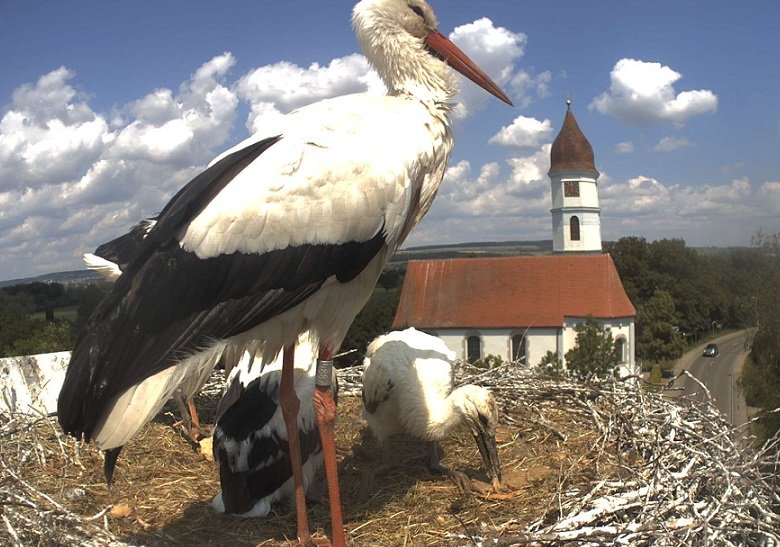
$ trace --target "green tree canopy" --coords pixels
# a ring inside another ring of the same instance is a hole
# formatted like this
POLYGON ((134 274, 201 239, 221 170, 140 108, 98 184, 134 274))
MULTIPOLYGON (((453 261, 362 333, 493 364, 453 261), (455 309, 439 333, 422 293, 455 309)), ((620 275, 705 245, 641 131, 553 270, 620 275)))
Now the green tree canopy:
POLYGON ((685 348, 685 342, 679 324, 679 318, 675 307, 675 303, 670 293, 661 289, 656 289, 653 295, 638 311, 637 323, 641 323, 642 327, 636 341, 637 355, 652 362, 660 362, 675 359, 681 356, 685 348))
POLYGON ((605 328, 595 320, 593 316, 589 315, 585 322, 574 327, 577 333, 576 346, 565 353, 566 366, 571 375, 581 379, 585 379, 596 376, 603 377, 611 375, 620 361, 621 356, 619 350, 616 346, 609 328, 605 328))
MULTIPOLYGON (((741 380, 751 393, 753 400, 765 410, 770 410, 780 407, 780 312, 780 238, 780 233, 769 236, 759 233, 755 241, 757 247, 771 265, 771 270, 764 285, 764 291, 760 298, 756 300, 757 324, 755 328, 751 346, 751 357, 753 366, 746 368, 745 375, 741 380)), ((766 439, 780 429, 780 415, 769 415, 761 419, 759 435, 766 439)))

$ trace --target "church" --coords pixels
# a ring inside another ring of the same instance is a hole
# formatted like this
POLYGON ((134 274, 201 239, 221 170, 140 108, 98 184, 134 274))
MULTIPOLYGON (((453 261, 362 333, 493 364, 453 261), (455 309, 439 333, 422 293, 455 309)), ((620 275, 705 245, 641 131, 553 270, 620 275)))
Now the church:
POLYGON ((565 363, 564 355, 577 344, 575 327, 591 315, 604 327, 609 328, 621 354, 620 368, 629 373, 635 371, 635 309, 628 298, 611 257, 602 252, 598 180, 592 147, 580 129, 568 102, 562 127, 551 147, 549 177, 551 181, 553 254, 544 256, 525 256, 494 258, 467 258, 409 261, 393 326, 398 329, 412 326, 440 337, 458 357, 472 362, 490 355, 525 366, 537 366, 548 351, 556 353, 565 363))

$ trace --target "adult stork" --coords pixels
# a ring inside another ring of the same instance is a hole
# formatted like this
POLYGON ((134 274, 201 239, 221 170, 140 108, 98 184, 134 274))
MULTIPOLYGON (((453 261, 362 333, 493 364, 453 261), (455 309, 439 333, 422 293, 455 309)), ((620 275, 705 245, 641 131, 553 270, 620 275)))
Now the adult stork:
POLYGON ((491 393, 481 386, 466 385, 453 389, 452 361, 455 356, 440 338, 410 328, 402 331, 395 331, 379 336, 369 344, 364 362, 363 389, 364 416, 369 427, 383 447, 383 454, 387 456, 387 442, 392 435, 405 434, 431 442, 432 450, 430 466, 433 471, 449 473, 464 489, 471 483, 463 473, 447 470, 441 466, 438 441, 442 440, 458 425, 467 424, 479 448, 485 468, 493 480, 494 489, 499 489, 502 479, 502 472, 495 439, 495 432, 498 421, 497 406, 491 393))
MULTIPOLYGON (((213 499, 212 505, 217 511, 245 517, 265 517, 270 511, 273 503, 294 497, 294 486, 286 428, 278 400, 278 394, 282 371, 282 356, 263 368, 246 352, 241 360, 228 376, 226 392, 219 404, 213 439, 214 456, 220 467, 221 492, 213 499)), ((299 339, 295 349, 294 387, 301 404, 298 416, 298 424, 304 482, 304 489, 308 490, 323 462, 322 447, 312 403, 315 386, 314 374, 317 357, 316 345, 305 332, 299 339)), ((334 374, 332 386, 336 385, 334 374)))
POLYGON ((300 332, 312 331, 321 344, 314 401, 322 442, 329 491, 334 544, 344 544, 333 433, 335 409, 329 387, 332 352, 338 348, 349 326, 370 295, 384 264, 430 207, 445 172, 452 144, 449 116, 456 88, 452 67, 506 103, 512 102, 470 59, 438 31, 434 13, 424 0, 361 0, 353 10, 353 26, 365 54, 388 88, 388 95, 357 94, 324 100, 294 111, 222 155, 171 199, 104 301, 96 309, 75 348, 59 401, 59 420, 65 431, 106 449, 106 475, 110 479, 121 447, 154 415, 179 384, 199 385, 225 349, 248 350, 269 363, 283 349, 283 364, 279 398, 287 428, 296 489, 299 540, 309 541, 297 427, 298 401, 294 389, 294 343, 300 332))

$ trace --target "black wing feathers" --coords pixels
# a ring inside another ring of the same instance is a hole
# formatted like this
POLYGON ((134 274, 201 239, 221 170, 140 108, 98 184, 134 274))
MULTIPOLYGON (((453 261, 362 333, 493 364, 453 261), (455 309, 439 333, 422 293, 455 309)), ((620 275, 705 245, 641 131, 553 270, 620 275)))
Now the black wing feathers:
POLYGON ((147 219, 138 223, 127 233, 113 240, 101 245, 95 250, 93 254, 117 264, 120 270, 124 271, 132 258, 138 251, 142 243, 150 228, 150 223, 154 223, 156 219, 147 219))
MULTIPOLYGON (((176 233, 197 215, 230 181, 263 152, 278 141, 280 136, 258 142, 227 156, 201 173, 180 190, 164 208, 152 230, 139 243, 122 274, 112 287, 111 291, 94 312, 74 349, 58 401, 58 415, 60 423, 65 431, 88 440, 108 401, 135 383, 132 378, 145 378, 167 367, 159 358, 148 361, 154 342, 144 336, 149 333, 139 322, 138 307, 143 306, 144 292, 148 286, 155 287, 157 279, 164 269, 165 261, 158 255, 156 260, 148 261, 154 253, 178 247, 175 240, 176 233)), ((156 302, 161 308, 165 308, 167 298, 156 302)), ((167 341, 174 342, 182 337, 169 335, 167 341)), ((162 360, 171 358, 169 353, 162 360)))
POLYGON ((318 290, 326 279, 334 275, 340 282, 349 281, 359 274, 386 243, 382 229, 370 241, 327 244, 309 244, 257 254, 238 253, 202 259, 180 247, 177 236, 236 175, 281 138, 277 137, 255 143, 224 158, 193 179, 166 205, 149 234, 142 240, 109 294, 92 315, 74 350, 58 403, 59 420, 64 430, 89 440, 96 425, 112 399, 134 385, 208 345, 215 339, 223 339, 245 331, 297 305, 318 290))

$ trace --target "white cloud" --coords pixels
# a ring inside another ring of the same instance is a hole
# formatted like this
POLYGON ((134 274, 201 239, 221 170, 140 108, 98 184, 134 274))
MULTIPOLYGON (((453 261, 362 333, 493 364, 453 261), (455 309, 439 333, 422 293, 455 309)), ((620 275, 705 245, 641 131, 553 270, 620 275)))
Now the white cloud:
POLYGON ((658 152, 669 152, 684 148, 693 147, 694 143, 683 137, 663 137, 652 149, 658 152))
POLYGON ((620 154, 632 154, 635 150, 635 146, 633 142, 627 141, 628 142, 623 142, 616 144, 614 149, 615 153, 620 154))
POLYGON ((533 101, 532 90, 539 97, 546 97, 550 95, 550 85, 552 76, 550 71, 545 71, 535 75, 528 71, 520 69, 510 82, 510 86, 513 92, 514 101, 517 106, 525 108, 529 106, 533 101))
POLYGON ((44 75, 34 84, 20 85, 14 93, 12 102, 0 120, 0 204, 14 204, 0 209, 0 253, 4 257, 0 276, 5 278, 80 267, 80 254, 121 233, 143 216, 155 215, 175 191, 187 182, 227 139, 232 129, 239 101, 226 82, 226 74, 236 60, 226 52, 205 63, 176 92, 160 88, 108 115, 93 112, 86 98, 69 83, 76 75, 64 67, 44 75))
POLYGON ((353 54, 335 59, 325 66, 315 63, 306 68, 285 61, 253 69, 239 80, 236 87, 239 96, 249 102, 251 111, 246 126, 254 133, 270 120, 301 106, 323 99, 346 94, 367 91, 381 92, 385 88, 363 55, 353 54))
MULTIPOLYGON (((508 83, 514 78, 514 65, 524 54, 527 37, 524 33, 514 33, 503 27, 496 27, 490 19, 482 18, 471 23, 456 27, 448 37, 456 44, 501 87, 508 83)), ((462 117, 481 109, 488 100, 495 100, 492 96, 465 78, 459 76, 460 87, 458 115, 462 117)), ((542 85, 544 90, 544 76, 540 76, 541 80, 536 85, 542 85)))
POLYGON ((599 184, 599 195, 602 211, 609 212, 610 215, 625 216, 633 216, 653 213, 658 214, 661 209, 668 206, 671 198, 669 189, 656 179, 651 177, 639 176, 623 182, 615 182, 610 179, 599 184))
POLYGON ((238 96, 226 86, 225 76, 236 61, 231 53, 225 53, 212 59, 197 69, 189 81, 184 83, 175 97, 169 89, 158 89, 130 105, 127 109, 136 119, 117 132, 110 154, 111 157, 127 160, 143 160, 155 162, 171 162, 183 167, 202 160, 211 154, 215 146, 221 145, 227 138, 235 118, 238 105, 238 96))
MULTIPOLYGON (((780 230, 780 182, 766 182, 755 187, 747 178, 739 178, 723 184, 708 184, 697 186, 669 185, 653 177, 639 176, 617 181, 604 172, 598 180, 602 223, 603 240, 615 240, 627 235, 638 235, 651 239, 685 237, 689 245, 748 245, 751 237, 760 226, 771 232, 780 230)), ((448 171, 438 197, 429 214, 411 234, 406 246, 453 242, 551 239, 549 162, 550 145, 545 145, 532 154, 515 157, 509 160, 511 172, 503 173, 498 164, 491 162, 477 169, 465 160, 453 165, 448 171)))
POLYGON ((549 142, 552 132, 552 125, 549 119, 542 121, 533 118, 522 116, 518 116, 511 125, 502 127, 499 132, 489 139, 489 143, 527 148, 531 147, 535 148, 540 146, 545 142, 549 142))
POLYGON ((546 239, 550 237, 551 221, 549 214, 550 202, 550 183, 546 174, 549 169, 549 155, 550 145, 546 144, 533 153, 513 158, 508 161, 511 171, 504 176, 498 163, 492 162, 481 166, 477 175, 473 176, 471 164, 466 161, 458 162, 448 169, 437 198, 429 213, 419 226, 411 233, 405 246, 452 242, 520 239, 546 239))
POLYGON ((669 121, 682 122, 691 117, 709 112, 714 112, 717 108, 717 97, 711 90, 699 90, 676 92, 673 85, 683 76, 670 68, 659 63, 624 58, 617 62, 610 74, 611 82, 609 91, 597 96, 589 106, 601 113, 612 116, 625 122, 643 124, 669 121))
POLYGON ((75 74, 62 67, 41 77, 35 85, 25 84, 15 90, 10 108, 5 112, 0 120, 0 190, 22 189, 26 187, 36 187, 79 176, 84 171, 84 167, 99 157, 105 146, 104 138, 108 131, 108 125, 105 119, 92 111, 75 89, 68 84, 75 74))

